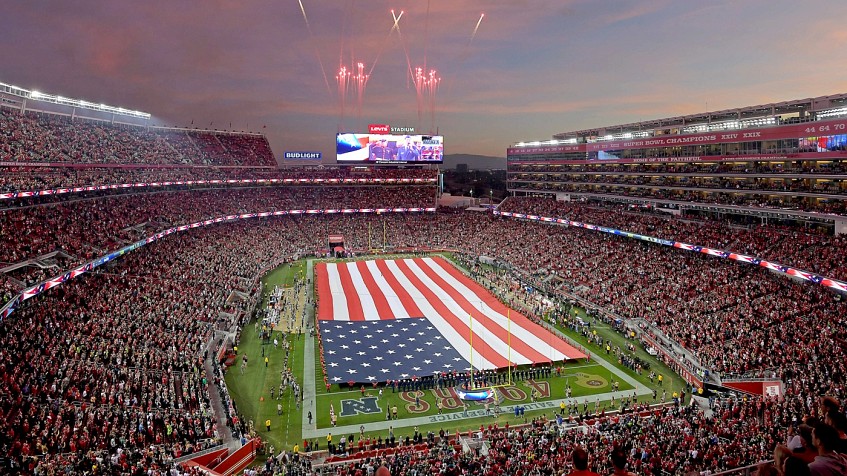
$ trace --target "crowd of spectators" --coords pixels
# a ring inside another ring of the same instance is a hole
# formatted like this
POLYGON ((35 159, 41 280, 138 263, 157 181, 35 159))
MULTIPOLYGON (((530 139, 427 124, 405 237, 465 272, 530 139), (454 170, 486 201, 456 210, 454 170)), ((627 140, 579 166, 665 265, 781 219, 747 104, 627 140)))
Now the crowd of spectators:
MULTIPOLYGON (((560 289, 593 302, 621 316, 645 320, 657 326, 674 341, 693 351, 702 365, 729 376, 739 375, 758 376, 766 369, 786 383, 785 398, 769 403, 766 409, 771 421, 779 428, 787 428, 801 420, 804 414, 815 414, 814 403, 818 395, 846 396, 847 349, 847 308, 842 297, 820 287, 778 278, 762 269, 691 253, 681 253, 669 248, 596 233, 593 240, 578 240, 574 237, 590 231, 547 226, 551 240, 538 236, 519 236, 518 241, 525 243, 542 243, 541 247, 552 248, 546 252, 529 246, 530 259, 516 260, 507 255, 502 257, 532 273, 543 269, 564 281, 560 289), (539 250, 548 260, 537 260, 539 250)), ((618 211, 594 209, 581 205, 558 204, 550 200, 510 198, 504 205, 503 210, 562 217, 668 238, 697 243, 690 234, 706 225, 618 211)), ((753 242, 776 251, 797 241, 784 230, 769 230, 775 233, 786 233, 785 242, 768 247, 769 236, 754 237, 763 230, 751 230, 749 236, 753 242)), ((712 240, 743 243, 748 236, 725 237, 713 230, 712 240)), ((817 250, 827 249, 832 237, 815 237, 817 250)))
MULTIPOLYGON (((485 441, 488 454, 480 452, 464 453, 453 446, 440 441, 423 451, 404 451, 385 459, 384 464, 393 469, 397 463, 411 465, 423 474, 487 474, 558 475, 581 469, 588 469, 600 474, 610 474, 615 470, 613 458, 623 460, 617 464, 643 474, 690 474, 693 469, 716 471, 738 467, 739 463, 768 457, 768 452, 760 438, 760 420, 753 407, 731 398, 717 409, 720 416, 706 417, 692 406, 668 407, 621 415, 596 417, 574 424, 559 426, 554 418, 543 417, 535 419, 528 425, 515 428, 502 428, 495 424, 468 431, 467 438, 485 441), (574 452, 580 450, 583 456, 574 458, 574 452), (741 434, 731 435, 732 428, 741 434)), ((331 467, 317 474, 351 474, 373 462, 365 460, 342 466, 331 467)))
MULTIPOLYGON (((209 377, 203 364, 214 327, 230 328, 244 318, 251 300, 232 299, 234 290, 257 297, 259 272, 325 240, 294 232, 300 224, 284 217, 250 226, 226 224, 173 236, 150 245, 142 253, 131 253, 106 269, 84 276, 30 301, 2 322, 0 361, 0 413, 0 431, 5 437, 0 453, 30 474, 40 464, 43 469, 68 464, 66 454, 82 455, 89 451, 101 452, 100 466, 116 467, 135 475, 133 468, 161 467, 174 458, 217 440, 217 421, 209 403, 209 377), (281 235, 294 238, 280 241, 281 235)), ((99 464, 85 458, 85 464, 99 464)))
MULTIPOLYGON (((211 181, 252 180, 244 183, 198 184, 194 186, 222 186, 233 187, 260 184, 277 184, 281 181, 286 185, 321 183, 331 180, 356 184, 363 181, 390 183, 434 183, 437 178, 437 169, 383 169, 375 168, 353 171, 341 168, 275 169, 199 167, 181 168, 107 168, 97 167, 89 168, 8 166, 0 168, 0 193, 31 192, 61 188, 130 184, 141 184, 183 181, 211 181), (294 180, 298 182, 283 182, 294 180)), ((23 197, 10 200, 2 204, 10 207, 9 203, 30 204, 37 201, 23 197)), ((145 191, 143 187, 134 186, 129 191, 145 191)), ((165 187, 177 188, 176 184, 165 187)))
POLYGON ((847 239, 842 235, 833 236, 824 232, 796 227, 772 225, 738 226, 731 222, 712 219, 686 219, 657 214, 643 213, 631 210, 625 205, 606 204, 602 205, 578 202, 561 202, 548 198, 526 197, 510 197, 501 205, 500 210, 544 216, 566 218, 574 221, 609 227, 674 241, 744 254, 772 261, 837 279, 847 280, 847 262, 840 258, 847 253, 847 239))
POLYGON ((726 205, 760 208, 770 208, 784 210, 794 210, 843 215, 847 214, 847 201, 836 197, 809 197, 787 193, 776 195, 765 192, 727 189, 705 190, 660 188, 656 186, 643 186, 619 184, 584 184, 552 183, 538 183, 525 187, 509 184, 510 188, 530 191, 534 190, 567 192, 583 194, 598 194, 696 203, 726 205))
POLYGON ((80 168, 72 167, 36 167, 23 165, 0 167, 0 192, 26 192, 62 188, 95 186, 131 183, 144 183, 197 180, 230 180, 276 178, 279 174, 275 170, 247 168, 192 167, 178 168, 151 168, 139 167, 135 168, 93 167, 80 168))
MULTIPOLYGON (((490 256, 512 267, 512 274, 490 280, 505 288, 521 275, 554 300, 574 295, 616 315, 645 322, 693 354, 698 364, 724 376, 772 374, 785 383, 781 398, 727 398, 715 404, 710 416, 686 405, 613 417, 598 416, 566 432, 544 417, 521 429, 482 427, 474 436, 487 442, 490 452, 463 454, 445 440, 426 446, 406 446, 390 455, 320 469, 321 474, 367 474, 384 464, 394 474, 560 474, 571 465, 607 474, 624 468, 655 475, 724 470, 768 459, 777 447, 777 469, 790 468, 798 448, 816 452, 844 451, 845 411, 839 405, 847 396, 847 301, 821 287, 782 279, 761 268, 579 228, 551 226, 475 213, 443 210, 435 214, 288 216, 226 223, 175 234, 26 302, 0 324, 0 452, 5 468, 27 474, 92 473, 160 474, 170 470, 172 459, 216 443, 234 425, 231 416, 215 413, 212 400, 228 396, 218 375, 208 375, 206 362, 214 330, 243 326, 259 291, 260 272, 295 256, 324 253, 328 234, 342 234, 349 250, 448 248, 472 256, 490 256), (592 456, 583 465, 579 447, 592 456), (819 395, 834 396, 820 406, 819 395)), ((0 161, 20 164, 0 168, 0 192, 31 191, 62 187, 183 180, 319 178, 435 179, 437 170, 305 168, 279 170, 267 141, 262 135, 140 127, 0 108, 0 161), (95 168, 30 166, 47 162, 95 168), (126 165, 130 168, 101 168, 97 165, 126 165)), ((338 186, 252 187, 97 196, 6 202, 0 214, 0 267, 24 265, 0 274, 0 306, 25 287, 169 227, 231 214, 292 209, 434 207, 435 186, 423 186, 338 186)), ((562 191, 606 192, 668 199, 813 210, 846 213, 845 201, 806 201, 799 197, 761 195, 761 191, 843 193, 842 184, 811 185, 779 178, 731 180, 720 174, 844 173, 842 162, 820 165, 807 161, 787 166, 722 164, 595 165, 558 170, 526 167, 527 175, 511 173, 510 180, 550 180, 593 183, 548 185, 562 191), (713 174, 708 176, 643 179, 626 173, 713 174), (724 188, 727 192, 705 194, 699 190, 669 190, 668 186, 724 188)), ((742 227, 723 221, 675 219, 626 209, 530 198, 508 198, 500 210, 565 218, 754 256, 847 281, 847 240, 810 230, 773 226, 742 227)), ((311 461, 286 455, 265 465, 265 473, 307 474, 311 461)), ((515 291, 537 320, 546 306, 520 286, 515 291)))
MULTIPOLYGON (((0 267, 36 258, 47 253, 59 250, 72 256, 69 264, 78 264, 170 227, 233 214, 308 208, 320 209, 337 208, 381 208, 390 207, 427 208, 435 206, 435 188, 431 186, 298 187, 269 187, 216 190, 167 192, 106 197, 0 211, 0 240, 4 245, 0 251, 0 267)), ((4 283, 13 277, 23 286, 44 277, 43 269, 30 267, 8 274, 4 283)))
MULTIPOLYGON (((718 175, 714 176, 695 176, 628 174, 621 175, 613 174, 583 174, 575 173, 554 177, 552 183, 580 186, 591 186, 600 185, 601 189, 606 186, 633 186, 644 188, 674 189, 678 191, 696 189, 720 189, 735 192, 741 191, 754 192, 794 192, 844 195, 847 191, 847 182, 840 180, 830 180, 815 182, 778 177, 731 177, 718 175)), ((530 176, 525 178, 519 177, 510 177, 511 187, 517 188, 532 187, 538 184, 539 178, 530 176)))
POLYGON ((841 160, 813 161, 774 162, 744 162, 726 163, 704 162, 632 164, 622 164, 598 162, 589 165, 535 164, 522 164, 516 161, 510 164, 509 174, 515 178, 530 177, 534 179, 554 179, 566 174, 579 173, 624 175, 628 173, 635 174, 696 174, 700 176, 727 174, 742 174, 746 175, 765 174, 769 175, 778 174, 844 174, 847 170, 847 165, 841 160))
POLYGON ((29 112, 22 114, 18 111, 0 107, 0 162, 24 162, 126 164, 184 164, 230 166, 276 166, 276 162, 266 138, 258 134, 239 134, 235 133, 152 128, 76 118, 47 113, 29 112))
POLYGON ((296 180, 308 179, 325 181, 330 180, 369 179, 404 181, 422 181, 431 182, 437 179, 437 169, 392 169, 376 168, 356 169, 332 167, 306 167, 271 169, 243 168, 197 167, 151 168, 140 167, 108 168, 93 166, 81 168, 77 167, 36 167, 25 165, 0 167, 0 192, 36 191, 59 188, 108 185, 128 183, 158 183, 170 181, 225 180, 296 180))

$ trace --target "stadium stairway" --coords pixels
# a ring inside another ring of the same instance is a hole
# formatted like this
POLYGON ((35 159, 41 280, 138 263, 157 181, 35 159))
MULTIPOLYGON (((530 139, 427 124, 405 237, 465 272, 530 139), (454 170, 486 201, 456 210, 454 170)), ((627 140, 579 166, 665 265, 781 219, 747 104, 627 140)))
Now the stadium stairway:
MULTIPOLYGON (((216 358, 216 352, 211 352, 204 360, 203 364, 206 375, 209 376, 208 381, 210 401, 216 419, 218 436, 220 437, 224 445, 231 445, 237 441, 232 434, 230 429, 226 423, 227 410, 220 398, 220 392, 212 377, 215 373, 213 368, 211 359, 216 358)), ((209 348, 212 347, 210 342, 209 348)))
POLYGON ((205 452, 193 457, 182 463, 185 468, 197 468, 205 474, 212 476, 230 476, 238 474, 242 471, 254 461, 257 455, 257 451, 262 445, 261 440, 257 438, 248 441, 243 446, 239 444, 223 447, 219 447, 211 451, 205 452))

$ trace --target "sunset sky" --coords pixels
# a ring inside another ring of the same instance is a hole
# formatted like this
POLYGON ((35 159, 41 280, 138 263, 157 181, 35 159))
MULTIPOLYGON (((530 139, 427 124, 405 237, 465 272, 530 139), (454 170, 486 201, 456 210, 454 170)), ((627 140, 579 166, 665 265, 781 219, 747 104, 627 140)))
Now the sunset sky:
POLYGON ((504 156, 506 147, 520 140, 547 139, 557 132, 807 97, 847 92, 845 67, 847 0, 626 1, 469 0, 301 0, 311 27, 311 36, 297 0, 13 1, 3 2, 1 19, 0 80, 20 87, 150 112, 156 124, 221 128, 266 132, 277 157, 285 151, 322 151, 326 161, 333 161, 336 131, 366 131, 368 123, 413 126, 426 133, 434 128, 445 136, 445 152, 504 156), (351 81, 343 121, 335 75, 342 64, 349 68, 360 60, 371 73, 360 104, 351 81), (443 78, 435 95, 434 121, 427 95, 419 111, 416 90, 408 70, 425 64, 443 78), (394 31, 391 9, 405 12, 394 31), (473 29, 484 11, 485 15, 472 41, 473 29))

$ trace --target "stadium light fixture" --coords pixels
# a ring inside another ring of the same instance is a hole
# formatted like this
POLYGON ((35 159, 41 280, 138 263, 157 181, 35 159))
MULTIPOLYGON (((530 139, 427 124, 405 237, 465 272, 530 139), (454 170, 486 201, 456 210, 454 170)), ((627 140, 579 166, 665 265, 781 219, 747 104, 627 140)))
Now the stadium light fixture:
POLYGON ((515 143, 515 147, 524 147, 546 145, 572 144, 577 144, 577 138, 570 138, 562 140, 553 139, 545 141, 532 141, 528 142, 526 141, 522 141, 515 143))
MULTIPOLYGON (((643 138, 651 136, 650 132, 644 131, 639 131, 637 132, 631 132, 615 134, 609 134, 597 138, 593 141, 589 141, 592 142, 609 141, 616 140, 626 140, 636 138, 643 138)), ((572 139, 575 144, 577 139, 572 139)))
POLYGON ((742 128, 760 126, 775 125, 777 121, 775 117, 761 117, 763 118, 758 118, 743 120, 740 124, 742 128))
POLYGON ((47 94, 34 90, 31 91, 8 84, 0 82, 0 92, 9 94, 27 99, 31 99, 55 104, 104 112, 144 119, 151 119, 151 114, 140 111, 131 110, 121 107, 110 106, 103 104, 95 104, 87 101, 68 98, 58 95, 53 95, 47 94))
POLYGON ((699 124, 690 126, 683 128, 683 133, 689 133, 708 132, 753 127, 761 126, 776 125, 777 121, 775 117, 764 117, 760 118, 756 118, 739 121, 731 121, 708 124, 699 124))
POLYGON ((824 111, 818 112, 816 116, 820 119, 831 117, 835 117, 847 114, 847 107, 842 107, 840 108, 832 109, 824 111))

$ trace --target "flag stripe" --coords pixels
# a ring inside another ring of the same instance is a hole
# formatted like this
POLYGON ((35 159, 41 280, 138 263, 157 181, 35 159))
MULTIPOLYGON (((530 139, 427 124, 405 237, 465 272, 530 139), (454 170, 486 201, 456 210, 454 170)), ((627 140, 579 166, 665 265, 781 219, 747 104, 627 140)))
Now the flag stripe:
MULTIPOLYGON (((428 300, 422 292, 400 268, 398 261, 389 261, 385 263, 397 279, 421 304, 425 317, 435 327, 454 349, 456 349, 468 365, 471 352, 471 347, 467 339, 468 331, 466 326, 464 335, 459 332, 448 319, 451 315, 447 312, 442 313, 437 307, 438 299, 428 300)), ((474 359, 474 367, 481 369, 487 369, 494 368, 494 364, 478 354, 474 359)))
POLYGON ((482 288, 477 293, 468 286, 474 282, 460 273, 453 267, 426 257, 422 262, 429 267, 445 281, 446 285, 451 287, 467 299, 479 315, 487 317, 493 330, 507 342, 509 333, 511 332, 513 349, 525 347, 533 351, 529 353, 522 351, 525 356, 529 357, 531 362, 542 362, 561 359, 564 357, 551 348, 549 341, 560 340, 544 330, 542 334, 549 338, 547 343, 522 327, 512 318, 512 314, 519 318, 518 312, 509 313, 508 318, 505 313, 498 312, 491 305, 500 303, 496 298, 482 288), (455 275, 447 270, 448 266, 455 275))
POLYGON ((511 310, 502 303, 493 295, 445 261, 431 258, 423 258, 422 262, 443 278, 446 284, 454 289, 467 299, 472 306, 481 314, 491 319, 491 326, 498 328, 501 336, 508 336, 510 331, 512 335, 512 349, 517 348, 516 340, 536 354, 520 351, 523 355, 531 358, 533 362, 555 361, 567 358, 566 354, 560 351, 556 344, 563 344, 563 349, 570 350, 572 347, 545 329, 541 328, 516 311, 511 310), (527 329, 527 325, 532 325, 536 329, 527 329))
POLYGON ((487 307, 484 303, 480 304, 483 298, 456 284, 448 282, 443 275, 433 268, 442 268, 430 259, 419 259, 415 260, 418 265, 436 284, 447 292, 454 301, 460 305, 465 313, 473 315, 492 334, 505 344, 507 357, 508 355, 508 346, 511 345, 511 357, 512 363, 522 364, 549 361, 549 357, 543 355, 538 350, 531 347, 525 342, 528 336, 520 335, 515 331, 523 331, 517 326, 511 326, 512 336, 516 338, 510 339, 505 316, 485 312, 487 307), (478 303, 473 304, 468 298, 469 293, 478 303), (502 318, 502 323, 497 323, 496 317, 502 318))
POLYGON ((477 296, 485 296, 482 300, 490 308, 502 316, 509 313, 513 335, 520 333, 520 337, 527 339, 531 346, 539 350, 547 346, 552 347, 555 352, 550 360, 558 361, 563 359, 582 358, 587 357, 571 345, 517 311, 511 310, 478 283, 464 275, 451 264, 440 257, 429 258, 442 269, 459 281, 477 296))
POLYGON ((359 274, 378 312, 378 319, 394 319, 398 317, 394 312, 382 290, 377 284, 371 271, 369 270, 365 261, 357 261, 350 264, 355 268, 355 272, 359 274))
POLYGON ((346 266, 339 266, 336 262, 329 265, 337 271, 345 297, 347 306, 347 311, 349 316, 348 320, 355 321, 365 320, 361 300, 353 284, 349 271, 346 266))
POLYGON ((365 320, 379 320, 380 316, 384 309, 378 309, 375 297, 369 290, 364 281, 355 262, 339 263, 339 268, 344 268, 350 276, 352 284, 355 289, 361 305, 363 316, 365 320))
POLYGON ((472 340, 472 347, 475 354, 482 357, 498 368, 507 367, 509 362, 488 344, 477 331, 471 332, 470 327, 464 322, 465 316, 456 315, 436 294, 433 290, 422 281, 421 277, 410 268, 408 260, 398 260, 394 262, 419 292, 423 295, 442 318, 446 320, 456 333, 464 339, 472 340))
MULTIPOLYGON (((413 314, 409 312, 417 311, 416 307, 410 310, 405 307, 403 302, 397 291, 397 287, 391 286, 385 278, 382 271, 377 266, 378 261, 370 260, 364 262, 367 269, 367 273, 374 281, 375 286, 379 289, 386 300, 386 304, 390 307, 392 315, 396 318, 423 317, 422 313, 418 312, 413 314)), ((408 298, 412 305, 414 305, 414 301, 408 298)), ((366 274, 364 268, 362 271, 363 276, 366 274)))
POLYGON ((318 263, 315 269, 318 291, 318 296, 320 300, 318 307, 318 319, 323 320, 329 320, 333 319, 333 295, 330 289, 330 284, 327 278, 327 271, 325 263, 318 263))
POLYGON ((409 292, 410 287, 401 285, 391 269, 387 266, 387 262, 383 260, 374 261, 378 269, 381 273, 382 277, 396 294, 409 316, 414 317, 424 317, 423 312, 409 292))
POLYGON ((350 320, 349 316, 348 297, 345 292, 338 272, 337 265, 333 263, 326 264, 327 278, 329 283, 330 291, 332 298, 331 300, 332 318, 342 320, 350 320))

